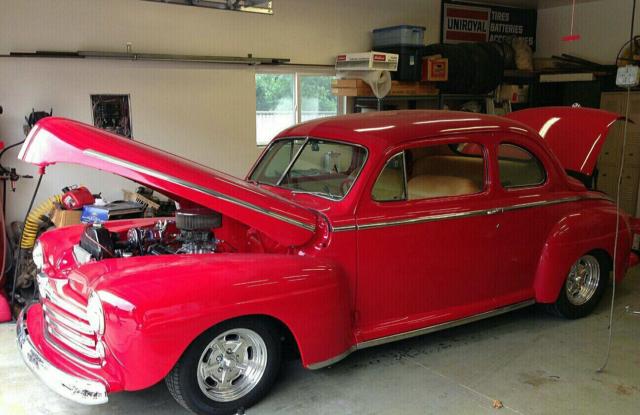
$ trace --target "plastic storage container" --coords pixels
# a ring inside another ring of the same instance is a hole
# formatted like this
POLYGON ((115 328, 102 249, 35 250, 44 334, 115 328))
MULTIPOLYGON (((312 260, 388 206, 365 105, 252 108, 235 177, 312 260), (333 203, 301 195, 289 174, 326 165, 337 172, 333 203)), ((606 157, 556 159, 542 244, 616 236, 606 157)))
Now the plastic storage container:
POLYGON ((422 46, 424 43, 424 37, 425 27, 406 25, 397 26, 375 29, 373 31, 373 48, 398 45, 409 46, 422 46))
POLYGON ((422 77, 422 52, 423 46, 395 45, 396 46, 378 47, 375 51, 398 54, 399 55, 397 72, 391 72, 391 77, 393 80, 404 81, 420 81, 422 77))

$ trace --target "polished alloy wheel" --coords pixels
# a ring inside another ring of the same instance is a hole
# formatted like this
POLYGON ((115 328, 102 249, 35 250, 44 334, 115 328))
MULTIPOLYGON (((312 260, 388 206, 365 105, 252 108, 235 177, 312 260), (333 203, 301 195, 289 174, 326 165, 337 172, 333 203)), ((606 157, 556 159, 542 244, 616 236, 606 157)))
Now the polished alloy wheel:
POLYGON ((600 280, 600 266, 598 261, 594 256, 588 255, 584 255, 575 262, 572 266, 565 285, 567 297, 570 303, 577 306, 582 305, 589 301, 594 295, 598 288, 600 280))
POLYGON ((267 347, 262 337, 252 330, 241 328, 224 331, 206 346, 200 358, 197 368, 197 381, 202 392, 209 398, 218 402, 228 402, 236 400, 246 395, 259 383, 267 367, 267 347))

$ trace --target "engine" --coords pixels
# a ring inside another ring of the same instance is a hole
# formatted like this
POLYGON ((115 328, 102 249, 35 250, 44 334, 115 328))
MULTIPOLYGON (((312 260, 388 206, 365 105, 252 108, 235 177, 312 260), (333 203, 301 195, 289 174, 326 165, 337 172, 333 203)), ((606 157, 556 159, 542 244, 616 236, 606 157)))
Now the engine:
POLYGON ((81 237, 80 246, 96 260, 101 260, 107 258, 152 255, 181 254, 203 254, 216 252, 218 243, 213 230, 220 227, 223 222, 220 213, 202 209, 176 211, 175 221, 159 220, 153 225, 131 228, 123 235, 108 230, 100 225, 96 225, 87 227, 81 237))

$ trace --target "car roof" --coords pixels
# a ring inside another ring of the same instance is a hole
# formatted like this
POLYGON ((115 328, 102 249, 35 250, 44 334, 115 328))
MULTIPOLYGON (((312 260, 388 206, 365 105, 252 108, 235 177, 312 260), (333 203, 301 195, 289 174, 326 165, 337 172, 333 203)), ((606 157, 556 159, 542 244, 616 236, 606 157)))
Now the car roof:
POLYGON ((537 133, 522 123, 502 117, 475 113, 450 111, 426 110, 402 110, 396 111, 370 112, 317 119, 296 125, 281 132, 276 138, 296 136, 335 139, 347 142, 367 146, 374 145, 387 148, 403 142, 445 135, 474 133, 479 132, 490 132, 509 131, 536 138, 537 133))

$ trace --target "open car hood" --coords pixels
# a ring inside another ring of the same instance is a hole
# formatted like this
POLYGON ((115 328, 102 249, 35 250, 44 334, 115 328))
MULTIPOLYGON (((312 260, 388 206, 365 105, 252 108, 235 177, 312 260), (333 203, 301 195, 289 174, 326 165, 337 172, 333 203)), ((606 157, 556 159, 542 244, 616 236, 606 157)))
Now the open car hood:
POLYGON ((537 131, 558 158, 565 169, 588 176, 592 175, 599 155, 610 128, 615 121, 624 119, 624 117, 614 113, 596 109, 576 107, 542 107, 518 111, 507 114, 506 117, 520 122, 537 131))
POLYGON ((148 186, 170 196, 183 205, 198 205, 206 207, 260 230, 279 243, 286 246, 301 245, 310 240, 315 233, 318 217, 315 212, 245 181, 157 149, 76 121, 49 116, 39 121, 29 134, 18 156, 23 161, 43 167, 57 163, 74 163, 110 172, 148 186))

